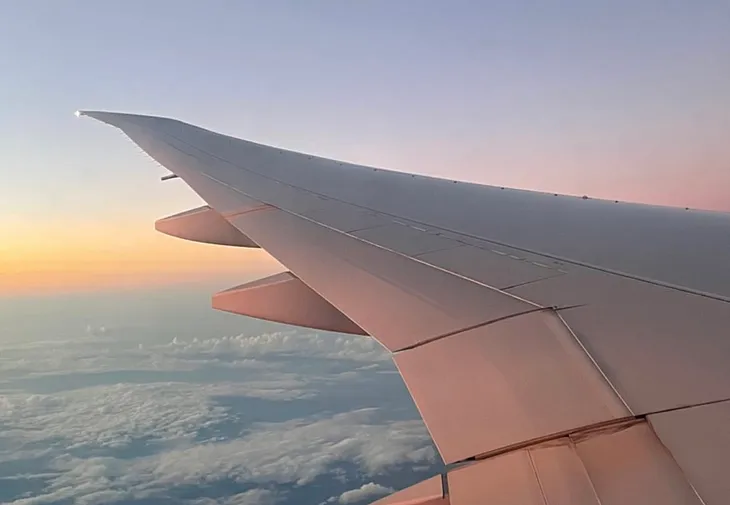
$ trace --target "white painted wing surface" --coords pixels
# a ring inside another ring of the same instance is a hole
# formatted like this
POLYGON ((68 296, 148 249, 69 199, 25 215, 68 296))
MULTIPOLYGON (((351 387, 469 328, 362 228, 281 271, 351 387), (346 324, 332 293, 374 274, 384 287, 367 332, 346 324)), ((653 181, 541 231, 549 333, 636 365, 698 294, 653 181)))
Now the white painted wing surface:
MULTIPOLYGON (((483 186, 353 165, 240 140, 170 119, 104 112, 83 113, 120 128, 148 154, 186 182, 248 241, 265 249, 292 272, 288 293, 305 292, 313 311, 324 310, 325 318, 265 310, 251 315, 321 327, 352 324, 352 333, 367 332, 389 349, 446 464, 453 464, 441 489, 442 499, 455 505, 477 503, 624 503, 726 503, 727 495, 724 474, 707 470, 728 462, 729 432, 716 420, 727 413, 730 395, 730 269, 724 264, 730 255, 730 217, 724 214, 618 203, 483 186), (712 432, 714 444, 697 437, 702 429, 712 432)), ((417 490, 404 494, 404 503, 431 503, 435 498, 430 486, 420 500, 417 490)), ((236 289, 250 298, 256 289, 243 287, 236 289)), ((283 290, 258 290, 271 296, 283 290)))

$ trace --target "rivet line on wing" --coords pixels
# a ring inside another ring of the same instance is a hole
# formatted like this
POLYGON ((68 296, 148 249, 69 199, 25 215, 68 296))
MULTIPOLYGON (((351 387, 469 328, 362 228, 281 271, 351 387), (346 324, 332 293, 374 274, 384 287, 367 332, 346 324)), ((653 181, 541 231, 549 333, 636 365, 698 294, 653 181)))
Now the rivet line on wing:
POLYGON ((414 258, 419 258, 426 255, 440 252, 445 251, 451 251, 451 250, 470 246, 467 244, 460 243, 456 243, 453 245, 449 246, 416 254, 413 255, 414 258))

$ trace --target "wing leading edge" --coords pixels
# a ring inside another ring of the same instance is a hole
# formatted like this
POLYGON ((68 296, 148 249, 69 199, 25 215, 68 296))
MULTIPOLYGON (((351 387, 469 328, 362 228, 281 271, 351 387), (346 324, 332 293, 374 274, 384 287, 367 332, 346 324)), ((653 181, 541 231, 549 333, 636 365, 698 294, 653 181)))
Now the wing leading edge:
MULTIPOLYGON (((730 492, 725 480, 704 470, 729 465, 730 435, 717 420, 730 409, 730 342, 725 329, 730 326, 730 275, 721 260, 730 252, 730 219, 725 215, 586 200, 455 182, 348 164, 252 143, 165 118, 102 112, 82 113, 118 127, 153 158, 191 186, 223 221, 207 218, 226 231, 229 242, 261 246, 291 271, 287 293, 305 293, 328 319, 299 318, 348 326, 352 333, 366 331, 394 353, 394 359, 445 462, 453 465, 443 481, 386 498, 387 502, 468 504, 500 499, 505 503, 720 503, 730 492), (693 249, 677 237, 696 241, 693 249), (697 439, 714 436, 713 445, 697 439)), ((198 229, 193 236, 216 242, 198 229)))

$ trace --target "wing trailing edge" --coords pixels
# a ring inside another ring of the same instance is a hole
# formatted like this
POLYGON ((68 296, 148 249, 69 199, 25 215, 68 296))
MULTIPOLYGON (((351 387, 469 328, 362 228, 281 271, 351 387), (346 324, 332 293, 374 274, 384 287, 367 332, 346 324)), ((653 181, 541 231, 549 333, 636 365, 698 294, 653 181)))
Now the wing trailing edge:
POLYGON ((449 505, 498 504, 543 505, 550 504, 573 505, 637 505, 651 503, 660 503, 670 505, 705 505, 725 503, 726 496, 718 486, 711 485, 703 489, 702 497, 647 422, 640 420, 629 420, 598 429, 556 438, 483 459, 449 467, 444 475, 434 477, 376 501, 373 505, 449 505))

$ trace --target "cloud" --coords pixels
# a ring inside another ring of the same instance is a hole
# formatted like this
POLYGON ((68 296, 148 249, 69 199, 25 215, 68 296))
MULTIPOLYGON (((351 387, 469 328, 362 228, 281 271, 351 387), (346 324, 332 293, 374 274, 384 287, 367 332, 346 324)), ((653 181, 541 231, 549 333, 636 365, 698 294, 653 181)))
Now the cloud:
MULTIPOLYGON (((15 496, 14 505, 26 505, 70 501, 89 505, 156 498, 175 488, 208 486, 224 480, 265 490, 258 493, 239 493, 240 503, 282 497, 276 486, 304 486, 323 476, 337 480, 343 464, 355 464, 359 474, 373 477, 396 468, 434 464, 437 455, 421 420, 391 420, 388 413, 376 408, 358 409, 334 414, 323 412, 278 422, 241 422, 238 415, 246 415, 246 397, 272 402, 307 401, 318 398, 324 387, 347 391, 365 377, 378 378, 377 372, 336 371, 318 375, 317 368, 306 368, 297 373, 262 367, 252 371, 252 378, 239 382, 196 383, 192 382, 123 383, 63 390, 53 394, 31 394, 17 390, 0 396, 0 464, 23 467, 24 462, 37 461, 32 468, 44 477, 35 480, 45 483, 41 492, 32 497, 15 496), (237 411, 218 398, 244 398, 237 411), (218 426, 230 426, 224 437, 218 426), (265 491, 272 487, 280 494, 265 491)), ((253 347, 288 349, 292 346, 282 337, 254 339, 253 347)), ((173 349, 188 345, 178 342, 160 346, 173 349)), ((348 346, 326 348, 328 353, 348 346)), ((187 350, 183 352, 199 356, 199 351, 187 350)))
POLYGON ((274 362, 266 362, 266 358, 280 356, 303 358, 317 358, 361 362, 368 364, 390 364, 391 356, 377 341, 368 337, 313 332, 295 329, 252 336, 243 335, 188 339, 176 338, 165 344, 143 343, 128 341, 112 332, 106 331, 93 337, 82 334, 75 340, 50 341, 4 345, 0 357, 0 377, 37 376, 65 373, 88 373, 118 371, 189 371, 212 365, 248 369, 276 367, 274 362))
POLYGON ((356 489, 350 490, 343 493, 337 498, 337 502, 343 505, 348 505, 362 501, 366 499, 370 499, 375 498, 389 494, 395 491, 394 489, 377 484, 373 482, 369 482, 356 489))
POLYGON ((277 502, 278 493, 269 489, 257 489, 259 488, 236 494, 231 496, 218 499, 206 498, 199 499, 192 502, 193 505, 272 505, 277 502))
POLYGON ((187 342, 175 338, 169 346, 175 353, 196 355, 205 354, 210 356, 221 355, 229 356, 233 354, 240 357, 257 357, 273 354, 295 354, 300 357, 315 357, 372 362, 390 360, 390 354, 376 341, 369 337, 350 335, 324 334, 293 330, 252 336, 243 335, 205 339, 201 340, 197 339, 187 342))
POLYGON ((257 483, 284 483, 307 484, 340 462, 355 462, 366 475, 375 475, 397 465, 416 463, 434 463, 436 456, 422 421, 388 421, 382 419, 377 409, 362 409, 319 419, 297 419, 281 423, 259 423, 251 433, 241 438, 223 443, 207 443, 170 451, 158 456, 137 461, 132 471, 153 475, 159 485, 198 483, 212 475, 223 475, 236 480, 257 483))
MULTIPOLYGON (((90 447, 103 447, 118 448, 127 445, 135 438, 146 437, 162 441, 176 441, 193 438, 200 427, 225 418, 226 410, 210 401, 211 393, 228 388, 219 385, 204 387, 182 384, 155 384, 149 385, 119 384, 114 386, 94 387, 51 395, 37 395, 15 394, 0 396, 0 421, 8 438, 17 450, 35 443, 61 439, 69 448, 90 447)), ((13 451, 1 451, 0 460, 13 456, 13 451)))
POLYGON ((237 383, 194 384, 188 383, 122 384, 85 388, 48 395, 18 393, 0 395, 0 424, 8 449, 0 451, 0 461, 17 458, 18 451, 47 442, 62 440, 68 449, 85 448, 121 448, 129 445, 136 439, 143 438, 149 442, 177 444, 194 439, 200 430, 230 418, 229 410, 215 402, 215 397, 222 396, 250 397, 284 401, 309 397, 313 392, 302 388, 303 381, 284 375, 277 379, 237 383))
MULTIPOLYGON (((32 484, 32 491, 8 495, 0 488, 0 500, 19 505, 71 502, 88 505, 170 498, 178 488, 187 502, 202 505, 268 505, 297 496, 293 490, 325 479, 342 487, 350 477, 358 479, 350 487, 397 469, 434 465, 438 458, 422 420, 404 417, 398 398, 387 398, 394 410, 358 407, 381 404, 379 391, 389 391, 401 381, 381 372, 393 368, 388 353, 374 340, 364 337, 294 330, 251 336, 242 335, 207 338, 176 338, 163 344, 123 338, 116 332, 95 330, 71 340, 5 344, 0 357, 0 377, 7 387, 0 391, 0 467, 13 481, 15 490, 32 484), (205 491, 221 483, 234 494, 203 498, 205 491)), ((372 483, 344 494, 344 500, 354 500, 357 493, 376 493, 372 483)))
MULTIPOLYGON (((403 465, 434 463, 435 453, 421 421, 388 421, 375 409, 364 409, 328 417, 296 419, 280 423, 259 423, 243 438, 223 441, 194 442, 189 438, 195 429, 218 417, 218 412, 209 409, 206 414, 197 419, 183 416, 180 420, 168 420, 164 414, 157 416, 155 422, 150 422, 149 414, 140 417, 147 429, 139 429, 138 435, 156 434, 176 443, 162 452, 135 458, 73 456, 65 451, 52 457, 49 469, 54 472, 43 493, 31 499, 17 500, 14 505, 30 505, 71 499, 89 505, 130 498, 141 499, 155 497, 181 486, 209 485, 224 480, 261 486, 284 484, 303 486, 330 472, 334 475, 338 466, 346 462, 355 463, 363 475, 374 476, 403 465)), ((64 435, 88 442, 100 436, 102 445, 114 440, 100 428, 108 424, 103 413, 100 419, 91 417, 78 422, 93 426, 82 427, 61 422, 59 429, 47 426, 46 436, 64 435)), ((260 492, 240 495, 240 504, 272 498, 268 492, 260 492)), ((112 424, 110 431, 120 437, 120 430, 112 424)), ((373 492, 369 486, 358 492, 373 492)))

